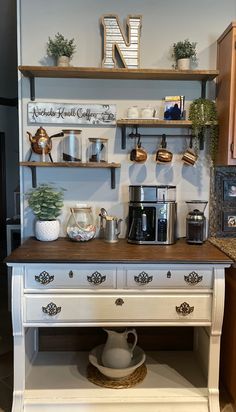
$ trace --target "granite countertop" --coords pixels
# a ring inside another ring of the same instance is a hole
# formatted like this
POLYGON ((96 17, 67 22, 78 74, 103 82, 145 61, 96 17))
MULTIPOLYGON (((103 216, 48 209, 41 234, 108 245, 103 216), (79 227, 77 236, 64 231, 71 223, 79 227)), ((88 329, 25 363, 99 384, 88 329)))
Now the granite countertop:
POLYGON ((232 259, 236 262, 236 238, 220 238, 212 237, 207 240, 217 247, 226 254, 232 259))

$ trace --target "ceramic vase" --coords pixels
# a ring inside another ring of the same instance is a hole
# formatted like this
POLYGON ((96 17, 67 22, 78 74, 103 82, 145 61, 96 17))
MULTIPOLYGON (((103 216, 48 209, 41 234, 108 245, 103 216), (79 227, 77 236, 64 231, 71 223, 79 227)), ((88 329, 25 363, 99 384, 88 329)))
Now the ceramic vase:
POLYGON ((180 70, 189 70, 190 68, 190 62, 191 64, 190 58, 185 58, 181 59, 178 59, 177 64, 177 68, 180 70))
POLYGON ((70 58, 67 56, 59 56, 57 60, 57 66, 62 67, 68 67, 70 64, 70 58))
POLYGON ((60 227, 60 223, 59 220, 43 221, 37 220, 35 224, 35 236, 38 240, 43 241, 51 241, 56 240, 59 236, 60 227))

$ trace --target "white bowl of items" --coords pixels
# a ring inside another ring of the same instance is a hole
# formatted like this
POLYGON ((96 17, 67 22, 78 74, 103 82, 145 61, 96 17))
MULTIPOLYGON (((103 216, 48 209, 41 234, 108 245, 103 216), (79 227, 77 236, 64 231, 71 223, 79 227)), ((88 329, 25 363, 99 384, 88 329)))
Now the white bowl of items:
POLYGON ((120 379, 128 376, 131 374, 140 366, 145 362, 146 356, 142 349, 137 346, 135 347, 132 360, 130 366, 126 368, 121 369, 111 368, 103 366, 101 359, 104 346, 105 345, 100 345, 94 348, 93 348, 89 354, 89 359, 90 363, 98 369, 102 374, 111 379, 120 379))

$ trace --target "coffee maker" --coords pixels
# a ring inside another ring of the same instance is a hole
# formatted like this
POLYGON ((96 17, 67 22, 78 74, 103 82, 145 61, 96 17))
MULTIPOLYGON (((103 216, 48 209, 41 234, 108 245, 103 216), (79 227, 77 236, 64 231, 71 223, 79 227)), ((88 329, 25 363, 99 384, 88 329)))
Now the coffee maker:
POLYGON ((176 186, 165 185, 157 186, 153 186, 143 185, 139 186, 131 185, 129 188, 129 205, 128 228, 128 242, 138 244, 173 244, 176 240, 176 211, 177 207, 176 202, 176 186))

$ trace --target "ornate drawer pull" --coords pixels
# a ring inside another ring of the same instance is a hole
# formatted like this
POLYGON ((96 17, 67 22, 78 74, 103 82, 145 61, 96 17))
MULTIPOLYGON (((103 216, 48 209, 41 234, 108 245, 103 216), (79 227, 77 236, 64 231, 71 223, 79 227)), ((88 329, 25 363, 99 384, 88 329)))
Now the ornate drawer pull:
POLYGON ((144 272, 141 272, 138 276, 134 276, 134 281, 140 285, 144 285, 149 283, 153 280, 153 276, 149 276, 146 272, 142 271, 144 272))
POLYGON ((195 271, 192 271, 192 272, 188 274, 190 275, 184 276, 184 278, 185 282, 189 284, 190 285, 195 285, 202 281, 203 277, 203 276, 198 275, 195 271))
POLYGON ((46 285, 53 281, 54 279, 54 275, 49 275, 49 273, 45 271, 41 272, 38 276, 36 274, 35 276, 35 281, 36 281, 44 285, 46 285))
POLYGON ((91 276, 87 276, 87 278, 88 282, 93 284, 94 285, 98 285, 106 281, 106 276, 100 275, 102 274, 97 271, 95 271, 91 276))
POLYGON ((117 300, 116 298, 115 304, 118 306, 122 306, 124 304, 124 300, 122 298, 118 298, 117 300))
POLYGON ((54 316, 61 312, 61 307, 57 307, 53 302, 50 302, 46 307, 42 307, 42 311, 50 316, 54 316))
POLYGON ((171 271, 169 269, 166 276, 168 277, 166 278, 171 278, 171 271))
POLYGON ((183 316, 187 316, 188 315, 194 311, 194 306, 191 307, 187 302, 183 302, 180 306, 176 306, 176 312, 181 315, 183 316))
POLYGON ((74 274, 72 270, 70 270, 68 276, 69 274, 69 278, 73 278, 74 274))

